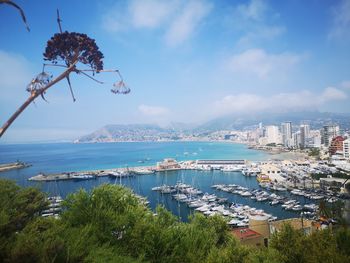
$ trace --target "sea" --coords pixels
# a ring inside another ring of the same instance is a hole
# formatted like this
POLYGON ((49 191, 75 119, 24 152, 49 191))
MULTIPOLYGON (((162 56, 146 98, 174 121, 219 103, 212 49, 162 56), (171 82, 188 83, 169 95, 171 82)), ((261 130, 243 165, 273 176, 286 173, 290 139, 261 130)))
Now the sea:
MULTIPOLYGON (((266 202, 258 202, 245 197, 215 190, 211 186, 215 184, 235 184, 254 189, 261 188, 254 177, 246 177, 240 172, 205 171, 189 170, 157 172, 151 175, 143 175, 118 179, 107 177, 102 177, 90 180, 74 181, 32 182, 27 179, 39 173, 52 173, 115 168, 120 167, 151 166, 166 158, 173 158, 178 161, 204 159, 241 159, 253 161, 261 161, 271 159, 271 155, 265 152, 249 149, 246 145, 242 144, 219 142, 119 142, 117 143, 100 143, 84 144, 62 143, 30 144, 0 144, 0 163, 7 163, 19 160, 33 165, 27 168, 9 171, 0 173, 0 178, 5 178, 13 180, 20 186, 33 186, 47 192, 49 196, 59 195, 63 197, 82 188, 88 191, 103 183, 118 184, 131 188, 136 193, 146 197, 150 201, 149 208, 154 209, 159 205, 164 206, 183 221, 187 221, 193 210, 188 208, 186 204, 177 202, 171 195, 152 191, 150 188, 164 184, 174 185, 178 182, 190 184, 204 192, 213 193, 220 197, 228 198, 230 202, 247 205, 261 209, 281 219, 300 216, 297 212, 283 210, 280 206, 271 206, 266 202)), ((302 203, 309 203, 305 198, 292 196, 302 203)), ((282 194, 289 196, 289 192, 282 194)))

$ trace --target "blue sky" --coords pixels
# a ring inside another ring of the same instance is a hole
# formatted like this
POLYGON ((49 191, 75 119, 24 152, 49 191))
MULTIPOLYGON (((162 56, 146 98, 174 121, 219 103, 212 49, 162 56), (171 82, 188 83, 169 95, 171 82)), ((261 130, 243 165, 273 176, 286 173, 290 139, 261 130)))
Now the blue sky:
MULTIPOLYGON (((350 0, 314 0, 266 1, 260 0, 238 1, 187 1, 177 0, 159 1, 155 0, 133 1, 27 1, 15 0, 25 11, 31 31, 27 32, 16 9, 6 5, 0 5, 0 91, 0 123, 4 122, 28 96, 25 88, 32 78, 41 71, 46 42, 58 29, 56 22, 56 8, 60 10, 64 30, 82 32, 95 39, 105 57, 104 62, 105 68, 119 69, 133 92, 128 95, 115 95, 110 92, 113 82, 117 80, 113 74, 101 74, 97 77, 106 83, 99 85, 82 76, 72 75, 72 82, 77 101, 73 104, 67 84, 63 81, 49 90, 46 96, 49 104, 39 99, 24 112, 2 138, 2 142, 71 139, 92 131, 106 124, 153 123, 164 125, 172 121, 191 123, 200 123, 226 114, 264 112, 312 110, 339 112, 350 112, 349 100, 350 92, 350 0)), ((55 69, 51 69, 54 75, 60 73, 55 69)))

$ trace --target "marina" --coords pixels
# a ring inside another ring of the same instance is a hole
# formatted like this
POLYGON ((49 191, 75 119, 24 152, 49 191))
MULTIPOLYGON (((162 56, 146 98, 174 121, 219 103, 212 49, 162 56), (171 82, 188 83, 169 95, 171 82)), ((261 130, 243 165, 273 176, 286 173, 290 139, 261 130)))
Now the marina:
MULTIPOLYGON (((269 160, 269 156, 253 150, 248 149, 243 145, 216 143, 218 144, 191 142, 189 143, 133 143, 82 145, 54 145, 55 151, 49 154, 51 145, 21 146, 19 157, 29 163, 34 165, 25 169, 13 170, 2 173, 2 177, 16 180, 20 185, 38 187, 52 196, 59 196, 63 199, 69 194, 82 188, 88 191, 103 183, 123 185, 132 189, 135 194, 142 197, 153 211, 158 205, 164 206, 183 221, 188 221, 188 216, 197 211, 207 215, 220 214, 231 221, 232 225, 238 220, 242 225, 249 214, 255 212, 267 214, 269 219, 277 218, 282 219, 300 217, 302 212, 304 217, 312 218, 320 200, 325 200, 330 203, 342 200, 341 193, 335 193, 321 189, 318 181, 302 180, 311 171, 321 171, 327 173, 331 168, 324 164, 308 163, 301 161, 290 162, 269 160), (268 182, 259 182, 258 179, 262 172, 268 173, 268 171, 277 171, 269 174, 268 182), (67 158, 72 155, 72 160, 60 163, 63 155, 67 158), (179 182, 190 187, 174 188, 179 182), (245 216, 238 214, 239 210, 244 210, 245 216), (194 151, 198 160, 192 160, 194 151), (243 218, 231 217, 236 214, 243 218), (152 151, 149 147, 159 147, 152 151), (165 154, 171 158, 163 159, 165 154)), ((12 155, 6 155, 2 162, 9 160, 12 155)))

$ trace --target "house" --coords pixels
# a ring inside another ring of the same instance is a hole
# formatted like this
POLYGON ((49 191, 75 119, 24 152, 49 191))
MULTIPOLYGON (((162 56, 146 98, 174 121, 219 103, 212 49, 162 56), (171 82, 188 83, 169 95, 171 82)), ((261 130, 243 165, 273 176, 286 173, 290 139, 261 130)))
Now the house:
POLYGON ((255 231, 249 228, 235 228, 237 229, 233 229, 231 232, 242 244, 246 245, 255 246, 259 247, 264 245, 264 239, 262 235, 255 231))
POLYGON ((275 234, 273 233, 278 232, 282 229, 283 225, 288 224, 294 229, 296 230, 300 230, 302 229, 305 234, 309 234, 316 230, 316 229, 313 225, 313 221, 308 219, 296 218, 291 218, 287 219, 270 222, 270 235, 275 234))

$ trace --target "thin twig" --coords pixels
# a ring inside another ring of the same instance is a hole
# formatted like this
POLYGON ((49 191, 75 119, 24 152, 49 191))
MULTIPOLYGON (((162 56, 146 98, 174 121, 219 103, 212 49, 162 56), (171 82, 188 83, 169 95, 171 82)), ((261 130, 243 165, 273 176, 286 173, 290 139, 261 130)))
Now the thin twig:
POLYGON ((71 95, 73 99, 73 103, 74 102, 76 101, 73 91, 70 80, 69 76, 69 74, 66 78, 70 89, 71 95))
POLYGON ((62 30, 61 24, 62 20, 60 19, 59 10, 58 8, 57 10, 57 21, 59 28, 60 33, 64 32, 62 30))
POLYGON ((89 75, 82 71, 78 70, 78 73, 81 73, 87 77, 100 84, 104 84, 104 82, 98 80, 89 75))
POLYGON ((67 66, 66 65, 54 64, 47 64, 45 63, 42 65, 47 66, 58 67, 62 67, 67 68, 67 66))

